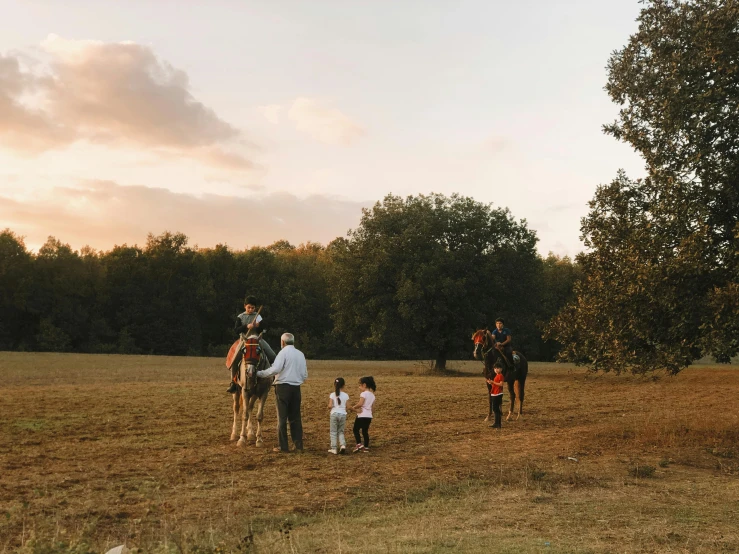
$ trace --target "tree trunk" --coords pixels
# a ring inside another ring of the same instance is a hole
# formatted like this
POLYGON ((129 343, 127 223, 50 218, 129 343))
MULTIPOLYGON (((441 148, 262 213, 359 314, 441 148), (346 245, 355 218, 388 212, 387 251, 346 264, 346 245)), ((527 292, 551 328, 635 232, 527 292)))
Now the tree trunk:
POLYGON ((439 351, 437 354, 434 367, 435 370, 446 370, 447 355, 447 351, 439 351))

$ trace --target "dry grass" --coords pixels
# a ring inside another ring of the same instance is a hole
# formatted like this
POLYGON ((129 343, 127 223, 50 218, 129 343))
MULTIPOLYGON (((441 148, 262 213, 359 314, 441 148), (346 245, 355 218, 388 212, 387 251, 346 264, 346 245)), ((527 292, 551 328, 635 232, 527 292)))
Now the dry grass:
MULTIPOLYGON (((220 359, 190 358, 52 355, 0 353, 0 552, 101 552, 121 542, 145 552, 739 552, 739 535, 735 529, 739 514, 739 371, 721 366, 696 366, 675 377, 655 381, 632 377, 590 376, 580 369, 552 364, 531 364, 524 417, 496 432, 482 422, 488 406, 477 362, 456 362, 456 376, 425 375, 419 363, 311 362, 303 396, 306 454, 279 455, 251 446, 243 451, 230 442, 230 398, 224 393, 228 375, 220 359), (347 378, 349 395, 357 397, 356 378, 372 373, 378 384, 372 453, 342 457, 328 455, 328 419, 325 402, 335 375, 347 378)), ((275 443, 275 409, 267 408, 265 439, 269 446, 275 443)))

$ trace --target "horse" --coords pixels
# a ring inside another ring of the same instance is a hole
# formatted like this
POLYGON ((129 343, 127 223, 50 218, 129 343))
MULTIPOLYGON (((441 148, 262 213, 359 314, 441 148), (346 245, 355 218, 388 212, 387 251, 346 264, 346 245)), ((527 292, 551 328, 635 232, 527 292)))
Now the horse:
MULTIPOLYGON (((258 378, 256 372, 271 367, 264 351, 256 352, 260 337, 251 337, 243 340, 243 349, 230 362, 239 364, 238 384, 241 386, 238 392, 232 393, 233 403, 233 423, 230 441, 238 439, 237 446, 244 447, 249 440, 254 440, 257 447, 263 447, 261 428, 264 412, 264 408, 274 377, 258 378), (252 419, 254 415, 255 404, 257 405, 256 412, 256 434, 252 419), (241 417, 241 431, 237 434, 237 423, 239 414, 241 417)), ((237 341, 238 348, 242 348, 241 341, 237 341)))
POLYGON ((497 359, 502 359, 504 379, 507 385, 511 403, 506 419, 508 422, 514 413, 516 398, 518 398, 518 409, 515 420, 519 419, 523 412, 523 405, 525 390, 525 383, 528 372, 528 362, 520 352, 514 350, 513 355, 519 359, 518 364, 511 365, 510 361, 503 354, 502 349, 496 346, 491 333, 486 329, 480 329, 473 334, 474 348, 473 354, 475 359, 481 360, 484 365, 484 372, 486 379, 493 379, 494 375, 493 367, 497 359))

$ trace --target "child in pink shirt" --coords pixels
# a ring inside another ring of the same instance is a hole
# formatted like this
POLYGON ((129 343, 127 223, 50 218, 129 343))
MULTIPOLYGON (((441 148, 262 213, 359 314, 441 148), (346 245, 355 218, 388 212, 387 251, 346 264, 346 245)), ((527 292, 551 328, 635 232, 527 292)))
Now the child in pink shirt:
POLYGON ((376 390, 376 385, 372 376, 366 376, 359 379, 360 397, 359 402, 351 408, 357 413, 353 429, 354 436, 357 444, 352 452, 369 452, 370 439, 368 430, 373 418, 373 409, 375 401, 374 391, 376 390), (364 439, 362 443, 360 435, 361 430, 364 439))

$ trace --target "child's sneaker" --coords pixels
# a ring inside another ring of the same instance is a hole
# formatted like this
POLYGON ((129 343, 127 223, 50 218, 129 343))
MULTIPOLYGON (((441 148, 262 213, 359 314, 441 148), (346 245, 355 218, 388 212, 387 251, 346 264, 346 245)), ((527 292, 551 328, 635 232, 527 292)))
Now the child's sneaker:
POLYGON ((339 454, 343 455, 346 454, 346 447, 342 445, 339 450, 339 454))
POLYGON ((368 447, 363 447, 362 450, 362 452, 367 453, 370 451, 368 447))
POLYGON ((334 448, 330 449, 329 448, 328 453, 334 454, 337 454, 337 450, 334 448))
POLYGON ((354 453, 362 451, 364 448, 363 444, 357 444, 353 450, 352 452, 354 453))

